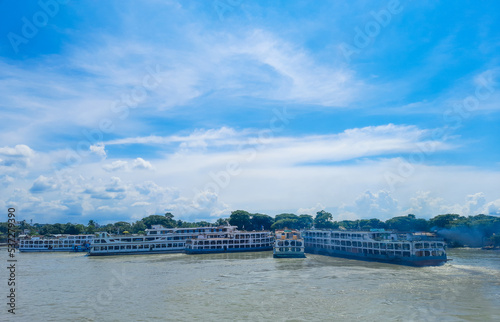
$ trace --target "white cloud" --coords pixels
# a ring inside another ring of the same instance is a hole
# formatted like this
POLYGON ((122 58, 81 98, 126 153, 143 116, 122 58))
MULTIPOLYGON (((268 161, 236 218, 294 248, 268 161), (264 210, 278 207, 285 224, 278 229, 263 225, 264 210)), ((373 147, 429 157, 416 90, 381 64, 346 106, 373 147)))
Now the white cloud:
POLYGON ((128 171, 135 170, 150 170, 154 169, 154 168, 150 162, 145 160, 142 158, 137 158, 132 161, 130 166, 128 161, 121 160, 117 160, 110 163, 102 166, 103 169, 108 172, 125 171, 130 172, 128 171))
POLYGON ((144 201, 142 202, 136 202, 131 205, 132 207, 143 206, 149 206, 152 204, 148 202, 144 202, 144 201))
POLYGON ((324 208, 326 207, 319 203, 317 203, 314 207, 308 208, 299 208, 297 211, 298 214, 305 214, 313 216, 313 219, 316 215, 316 213, 320 211, 326 209, 324 208))
POLYGON ((500 199, 497 199, 497 200, 490 202, 484 207, 484 211, 483 212, 484 214, 500 216, 500 199))
POLYGON ((174 201, 167 205, 167 209, 168 209, 175 213, 179 213, 183 214, 192 220, 198 218, 197 220, 213 220, 211 219, 230 215, 232 209, 226 204, 220 201, 218 195, 212 191, 204 190, 197 193, 191 198, 184 197, 175 199, 174 201))
POLYGON ((15 182, 14 178, 8 175, 0 175, 0 184, 5 187, 7 187, 11 185, 11 184, 15 182))
POLYGON ((21 144, 13 147, 6 147, 0 148, 0 166, 4 166, 9 167, 14 166, 24 168, 30 165, 30 161, 34 156, 34 152, 31 148, 26 145, 21 144))
POLYGON ((476 215, 483 210, 485 205, 486 205, 486 199, 484 193, 480 192, 479 192, 472 195, 468 195, 466 198, 466 202, 461 213, 468 216, 471 215, 476 215))
POLYGON ((42 175, 35 180, 35 181, 29 191, 32 193, 42 193, 48 191, 54 190, 58 187, 57 186, 53 178, 49 178, 42 175))
POLYGON ((145 160, 141 158, 138 158, 134 160, 132 164, 132 169, 153 169, 153 167, 149 161, 145 161, 145 160))
POLYGON ((264 164, 295 164, 311 162, 332 162, 397 153, 421 152, 422 147, 430 148, 434 151, 450 150, 453 146, 445 142, 428 139, 430 131, 411 126, 389 124, 386 125, 349 129, 339 134, 317 135, 308 135, 300 137, 287 137, 275 136, 272 131, 252 131, 248 130, 238 131, 225 127, 215 130, 196 130, 193 134, 185 136, 149 137, 124 138, 107 142, 108 145, 134 144, 170 144, 175 142, 178 149, 175 157, 180 159, 184 155, 189 155, 194 159, 198 153, 199 159, 205 159, 204 165, 221 158, 239 160, 252 154, 256 154, 257 162, 264 164))
POLYGON ((379 218, 384 219, 391 218, 400 212, 398 202, 388 191, 381 190, 375 193, 368 191, 366 191, 355 199, 353 206, 344 204, 339 210, 342 219, 349 218, 351 219, 356 218, 379 218))
POLYGON ((102 143, 98 143, 98 144, 90 146, 90 151, 104 158, 106 158, 106 156, 105 145, 102 143))
POLYGON ((117 160, 118 161, 114 161, 109 164, 106 164, 102 166, 103 169, 109 172, 113 172, 127 169, 127 161, 117 160))
POLYGON ((264 94, 275 99, 292 100, 330 106, 344 106, 355 99, 358 92, 363 88, 363 84, 355 80, 352 72, 346 68, 322 66, 314 62, 306 51, 282 40, 268 32, 261 30, 255 30, 246 37, 242 39, 235 45, 228 47, 236 54, 247 55, 260 63, 270 67, 283 78, 280 87, 272 92, 264 94))

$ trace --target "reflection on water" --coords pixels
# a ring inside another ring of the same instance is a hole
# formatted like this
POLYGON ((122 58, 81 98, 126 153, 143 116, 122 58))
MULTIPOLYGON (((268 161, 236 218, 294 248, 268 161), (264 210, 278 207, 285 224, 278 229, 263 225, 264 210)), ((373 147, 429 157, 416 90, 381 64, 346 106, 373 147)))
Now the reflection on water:
MULTIPOLYGON (((273 259, 271 252, 194 255, 176 254, 100 257, 89 257, 76 253, 17 253, 17 321, 37 320, 58 321, 62 320, 83 321, 126 321, 203 320, 232 321, 236 320, 263 321, 359 320, 366 321, 500 321, 500 252, 472 249, 451 249, 448 256, 454 260, 442 266, 419 268, 343 259, 310 254, 304 259, 273 259)), ((5 270, 1 270, 3 281, 7 279, 5 270)))

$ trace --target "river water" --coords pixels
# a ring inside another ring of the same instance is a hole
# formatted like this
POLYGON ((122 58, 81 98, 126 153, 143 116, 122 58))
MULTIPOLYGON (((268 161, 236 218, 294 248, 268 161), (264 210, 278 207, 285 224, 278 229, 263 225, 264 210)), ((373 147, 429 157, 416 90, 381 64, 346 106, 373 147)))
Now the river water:
MULTIPOLYGON (((472 321, 500 321, 500 252, 474 249, 450 249, 448 253, 453 260, 443 266, 418 268, 321 256, 308 254, 306 259, 272 259, 272 252, 198 255, 173 254, 99 257, 90 257, 80 253, 16 253, 16 315, 7 313, 8 305, 2 304, 1 321, 217 321, 472 321)), ((2 286, 7 284, 8 271, 3 268, 0 273, 2 286)), ((6 249, 1 249, 3 263, 7 266, 6 249)), ((7 287, 1 286, 2 296, 6 304, 7 287)))

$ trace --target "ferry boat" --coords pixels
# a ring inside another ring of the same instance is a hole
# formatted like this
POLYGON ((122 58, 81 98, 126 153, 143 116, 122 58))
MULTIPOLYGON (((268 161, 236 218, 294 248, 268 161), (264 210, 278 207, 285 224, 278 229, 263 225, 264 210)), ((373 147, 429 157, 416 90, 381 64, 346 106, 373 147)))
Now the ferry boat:
POLYGON ((201 234, 193 238, 186 241, 185 250, 186 254, 226 253, 225 252, 269 251, 273 249, 273 234, 269 231, 238 231, 236 226, 223 226, 221 232, 201 234))
POLYGON ((44 237, 28 237, 20 238, 18 242, 20 252, 46 252, 69 251, 76 251, 79 249, 88 250, 94 236, 95 235, 90 234, 86 235, 53 235, 55 236, 50 238, 44 237))
POLYGON ((197 236, 201 234, 215 233, 214 234, 222 233, 223 229, 220 227, 206 227, 184 228, 166 228, 161 225, 152 225, 152 229, 146 229, 146 235, 112 235, 106 232, 99 232, 95 238, 90 248, 88 255, 93 256, 120 255, 149 254, 172 253, 179 253, 184 252, 185 244, 186 240, 197 236))
POLYGON ((300 232, 296 230, 290 230, 286 229, 282 230, 275 230, 275 239, 273 251, 273 258, 306 258, 304 253, 305 249, 304 241, 301 237, 300 232))
POLYGON ((315 229, 303 231, 303 235, 305 242, 305 252, 354 259, 385 262, 389 263, 413 266, 436 266, 441 265, 447 262, 446 247, 444 240, 426 233, 401 233, 382 230, 360 231, 324 230, 315 229))

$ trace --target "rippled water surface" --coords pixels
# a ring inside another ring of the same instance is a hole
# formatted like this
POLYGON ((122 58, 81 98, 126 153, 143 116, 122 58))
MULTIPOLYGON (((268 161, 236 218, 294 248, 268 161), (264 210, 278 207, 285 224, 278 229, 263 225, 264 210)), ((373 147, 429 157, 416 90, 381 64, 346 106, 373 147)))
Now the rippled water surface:
MULTIPOLYGON (((89 257, 79 253, 17 253, 16 290, 17 309, 15 316, 8 315, 5 304, 0 315, 11 321, 183 321, 196 320, 223 321, 257 320, 290 321, 354 321, 500 321, 500 252, 471 249, 451 249, 448 254, 452 261, 443 266, 419 268, 342 259, 317 255, 308 255, 306 259, 272 259, 272 252, 198 255, 173 254, 102 257, 89 257)), ((7 270, 2 268, 2 285, 7 283, 7 270)), ((6 252, 2 251, 3 262, 6 263, 6 252)))

